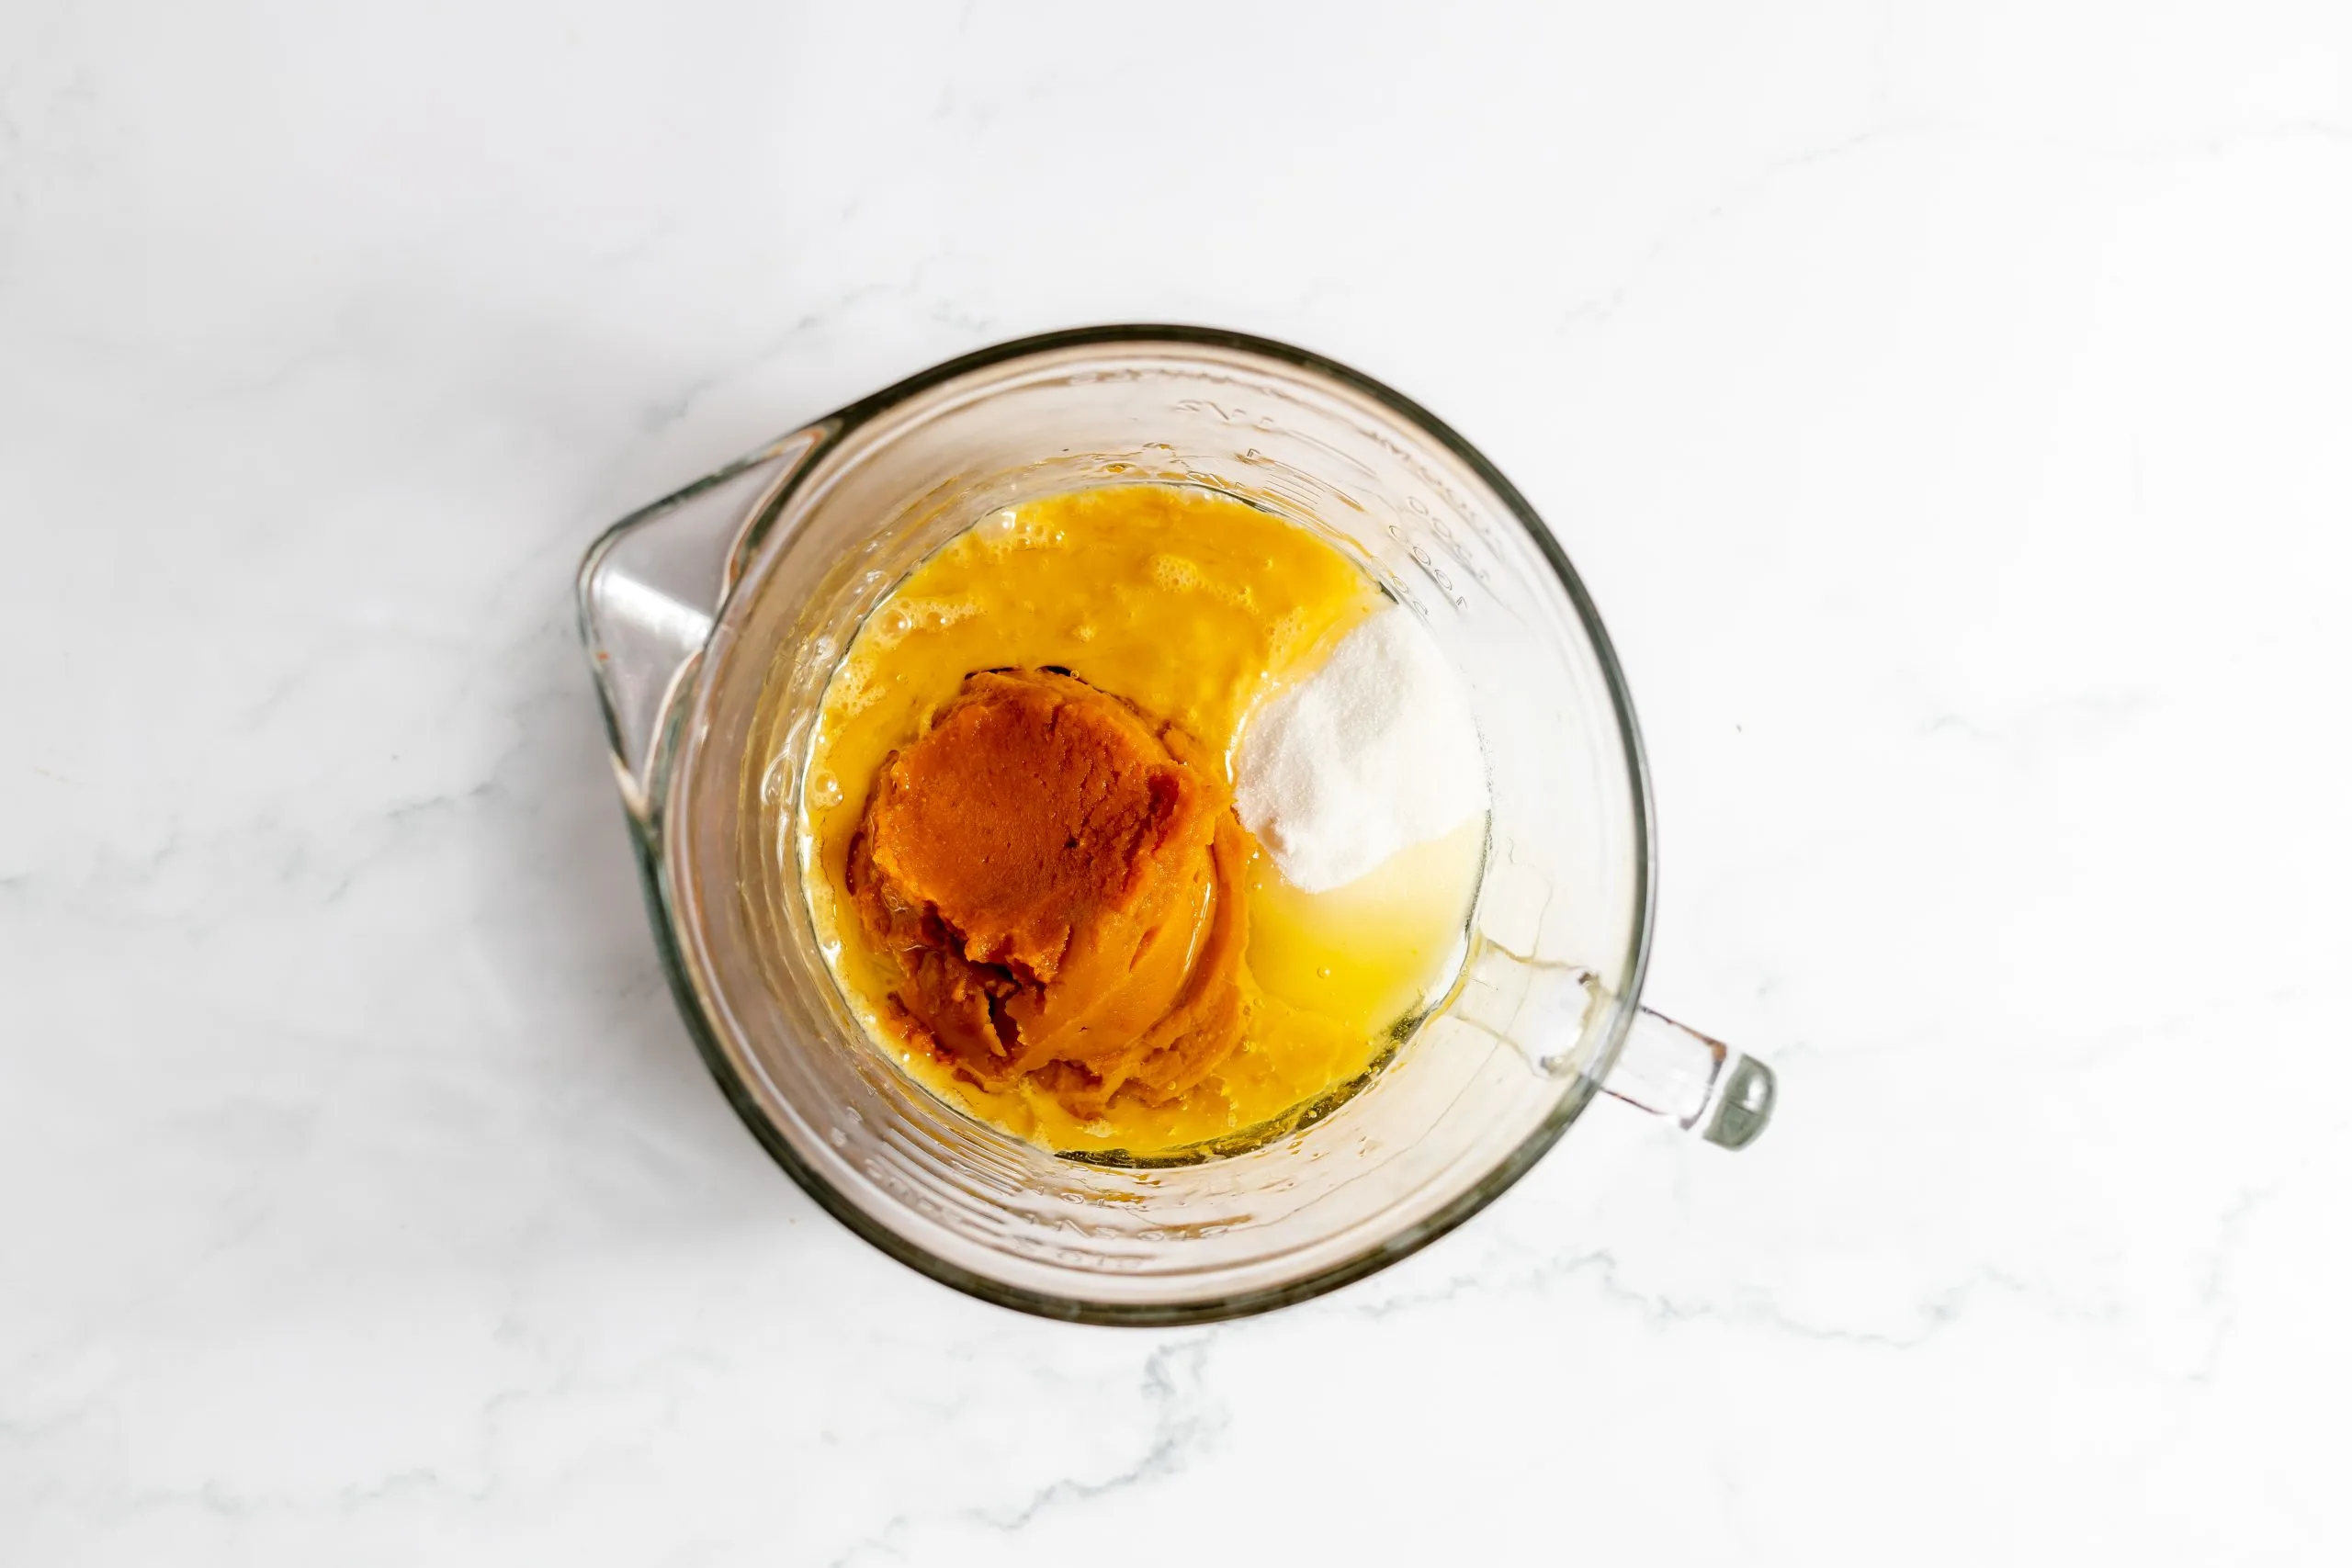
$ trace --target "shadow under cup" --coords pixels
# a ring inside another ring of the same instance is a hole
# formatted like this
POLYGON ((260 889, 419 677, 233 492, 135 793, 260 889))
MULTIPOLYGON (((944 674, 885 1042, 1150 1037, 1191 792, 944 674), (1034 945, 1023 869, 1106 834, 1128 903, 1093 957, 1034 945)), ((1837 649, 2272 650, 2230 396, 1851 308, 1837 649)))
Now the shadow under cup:
POLYGON ((950 364, 785 440, 739 468, 729 592, 700 655, 662 695, 664 724, 639 802, 657 916, 690 1023, 720 1081, 759 1139, 830 1211, 888 1253, 962 1290, 1036 1314, 1093 1321, 1168 1323, 1230 1316, 1310 1296, 1396 1260, 1477 1211, 1539 1158, 1593 1096, 1633 1016, 1648 940, 1651 848, 1645 778, 1630 705, 1600 625, 1556 544, 1507 482, 1455 435, 1395 394, 1297 351, 1227 334, 1152 328, 1059 334, 950 364), (792 840, 814 716, 826 682, 864 616, 929 552, 991 510, 1089 484, 1144 481, 1202 485, 1281 513, 1340 543, 1423 619, 1463 678, 1486 749, 1493 792, 1489 858, 1461 983, 1371 1083, 1320 1119, 1238 1155, 1133 1169, 1059 1158, 947 1106, 898 1068, 855 1021, 820 952, 792 840))

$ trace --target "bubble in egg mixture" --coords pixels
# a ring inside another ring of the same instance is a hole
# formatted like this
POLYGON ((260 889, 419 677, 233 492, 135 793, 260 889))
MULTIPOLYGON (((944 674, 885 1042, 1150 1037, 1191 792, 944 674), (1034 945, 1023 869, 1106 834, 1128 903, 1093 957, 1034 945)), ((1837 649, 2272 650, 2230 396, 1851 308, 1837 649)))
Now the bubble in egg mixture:
POLYGON ((1163 552, 1153 556, 1148 565, 1148 574, 1155 584, 1170 592, 1189 592, 1198 589, 1202 582, 1200 570, 1195 563, 1182 556, 1163 552))

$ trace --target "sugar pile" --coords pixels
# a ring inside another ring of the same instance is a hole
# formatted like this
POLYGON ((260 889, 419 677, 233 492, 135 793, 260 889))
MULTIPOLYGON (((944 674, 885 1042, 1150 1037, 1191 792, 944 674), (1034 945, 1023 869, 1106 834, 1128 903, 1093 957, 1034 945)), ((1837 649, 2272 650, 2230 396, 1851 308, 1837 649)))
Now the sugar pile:
POLYGON ((1487 807, 1487 784, 1479 739, 1460 679, 1413 614, 1391 604, 1349 633, 1313 676, 1269 702, 1242 737, 1238 762, 1237 810, 1289 882, 1308 893, 1328 891, 1367 874, 1400 851, 1442 835, 1487 807))

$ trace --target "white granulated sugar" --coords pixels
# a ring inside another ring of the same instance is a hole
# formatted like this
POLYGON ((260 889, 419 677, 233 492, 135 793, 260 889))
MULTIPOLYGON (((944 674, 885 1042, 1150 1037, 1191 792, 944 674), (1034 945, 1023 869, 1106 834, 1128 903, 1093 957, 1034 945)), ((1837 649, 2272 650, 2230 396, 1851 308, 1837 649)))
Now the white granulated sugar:
POLYGON ((1237 810, 1289 882, 1306 892, 1325 892, 1364 876, 1401 850, 1442 835, 1487 808, 1487 784, 1479 739, 1460 679, 1413 614, 1390 604, 1350 633, 1306 681, 1271 700, 1243 733, 1238 761, 1237 810))

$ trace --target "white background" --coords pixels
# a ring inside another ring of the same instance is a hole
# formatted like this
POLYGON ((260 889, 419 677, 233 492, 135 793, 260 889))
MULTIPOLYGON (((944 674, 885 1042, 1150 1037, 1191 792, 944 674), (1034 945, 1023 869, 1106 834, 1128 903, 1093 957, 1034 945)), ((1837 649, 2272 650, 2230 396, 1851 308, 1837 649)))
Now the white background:
POLYGON ((9 1564, 662 1564, 1273 1561, 1865 1563, 2344 1562, 2352 1384, 2346 583, 2352 583, 2352 13, 2340 4, 1396 5, 8 4, 0 7, 0 1550, 9 1564), (1554 521, 1618 637, 1650 740, 1666 860, 1651 1001, 1774 1060, 1785 1110, 1755 1150, 1727 1156, 1606 1104, 1492 1212, 1405 1267, 1307 1307, 1207 1332, 1080 1331, 970 1303, 885 1260, 818 1213, 739 1130, 676 1024, 644 928, 569 603, 574 562, 602 524, 764 438, 942 356, 1038 328, 1121 318, 1195 320, 1295 339, 1394 383, 1477 441, 1554 521))

